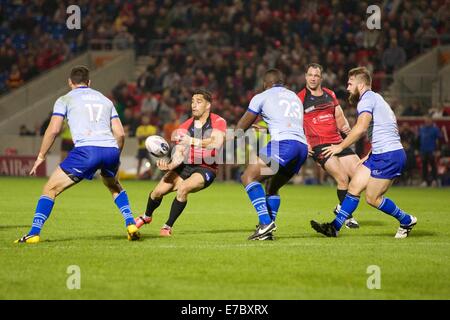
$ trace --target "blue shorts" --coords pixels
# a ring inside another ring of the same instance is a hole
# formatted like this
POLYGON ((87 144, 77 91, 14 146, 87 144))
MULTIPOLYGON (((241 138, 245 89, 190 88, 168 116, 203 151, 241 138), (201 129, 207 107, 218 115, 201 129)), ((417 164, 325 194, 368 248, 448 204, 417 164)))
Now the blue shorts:
POLYGON ((406 165, 406 155, 403 149, 397 150, 379 154, 371 154, 367 160, 363 163, 366 167, 370 169, 371 173, 371 177, 375 178, 384 179, 393 179, 401 175, 406 165))
POLYGON ((296 140, 283 140, 279 141, 271 141, 261 150, 259 155, 261 159, 267 163, 271 161, 277 162, 280 166, 280 173, 281 173, 287 176, 292 176, 298 173, 301 167, 306 160, 308 153, 308 149, 306 145, 296 140))
POLYGON ((77 182, 83 179, 91 180, 98 169, 100 169, 102 177, 114 177, 117 173, 120 163, 120 152, 118 148, 110 147, 82 146, 84 147, 77 147, 70 151, 67 157, 60 165, 61 169, 73 180, 77 182))

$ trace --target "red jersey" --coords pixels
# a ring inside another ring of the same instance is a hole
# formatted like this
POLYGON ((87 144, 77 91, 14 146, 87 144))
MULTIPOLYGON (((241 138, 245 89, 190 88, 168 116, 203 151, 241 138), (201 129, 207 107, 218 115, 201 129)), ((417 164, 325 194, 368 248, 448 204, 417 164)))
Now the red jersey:
POLYGON ((322 88, 323 92, 323 96, 313 96, 307 88, 304 88, 297 94, 304 106, 304 129, 308 144, 312 147, 323 144, 336 144, 341 142, 342 138, 336 124, 335 115, 335 109, 339 104, 335 94, 332 90, 326 88, 322 88))
MULTIPOLYGON (((187 134, 192 137, 200 137, 204 139, 210 138, 213 130, 218 130, 224 133, 226 132, 227 126, 225 119, 213 113, 211 113, 204 125, 200 128, 196 128, 194 125, 194 119, 193 117, 181 124, 177 130, 178 133, 182 133, 187 134)), ((199 165, 205 167, 214 171, 217 171, 218 164, 214 160, 214 158, 217 154, 217 149, 209 149, 201 147, 195 146, 191 146, 189 154, 188 164, 199 165)))

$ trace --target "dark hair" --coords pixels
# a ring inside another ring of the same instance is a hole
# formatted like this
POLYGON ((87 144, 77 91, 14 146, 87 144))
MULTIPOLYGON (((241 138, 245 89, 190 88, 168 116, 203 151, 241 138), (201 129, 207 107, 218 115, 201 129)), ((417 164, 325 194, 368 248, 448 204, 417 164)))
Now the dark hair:
POLYGON ((208 91, 204 89, 197 89, 193 91, 192 95, 202 95, 204 99, 210 103, 212 103, 212 94, 208 91))
POLYGON ((266 71, 264 75, 264 80, 265 82, 269 82, 275 84, 284 84, 284 78, 283 73, 279 70, 274 68, 266 71))
POLYGON ((352 69, 348 72, 348 76, 349 78, 353 76, 358 79, 363 81, 364 83, 365 84, 370 87, 372 83, 370 72, 366 67, 358 67, 352 69))
POLYGON ((89 70, 87 67, 83 66, 76 66, 71 70, 70 77, 71 82, 76 85, 78 84, 82 84, 82 83, 87 85, 89 81, 89 70))
POLYGON ((322 76, 323 71, 323 67, 320 64, 316 63, 310 63, 306 65, 305 69, 305 73, 307 73, 309 69, 310 68, 319 69, 322 76))

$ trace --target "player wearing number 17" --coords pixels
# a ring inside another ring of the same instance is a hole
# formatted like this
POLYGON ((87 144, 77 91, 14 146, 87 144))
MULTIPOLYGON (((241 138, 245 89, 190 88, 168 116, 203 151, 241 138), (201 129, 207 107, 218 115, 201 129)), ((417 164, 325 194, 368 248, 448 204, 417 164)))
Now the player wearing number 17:
POLYGON ((91 180, 98 169, 100 169, 103 182, 112 194, 115 203, 124 217, 129 240, 139 240, 139 233, 132 215, 127 195, 120 184, 116 176, 120 162, 120 156, 124 143, 124 131, 113 104, 109 99, 99 92, 90 88, 89 71, 86 67, 80 66, 72 69, 68 82, 71 91, 57 100, 55 104, 52 117, 43 139, 38 156, 29 175, 34 175, 38 166, 44 162, 46 155, 54 142, 63 125, 64 119, 67 117, 69 127, 74 141, 75 147, 55 170, 44 187, 42 195, 38 201, 31 229, 26 235, 14 242, 19 243, 36 243, 40 241, 40 233, 44 223, 49 218, 56 197, 65 190, 83 179, 91 180))

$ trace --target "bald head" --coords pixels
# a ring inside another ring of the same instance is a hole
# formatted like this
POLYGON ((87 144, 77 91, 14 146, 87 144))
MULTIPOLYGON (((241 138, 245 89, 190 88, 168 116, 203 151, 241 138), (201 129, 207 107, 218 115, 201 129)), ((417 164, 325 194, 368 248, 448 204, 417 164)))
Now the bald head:
POLYGON ((270 69, 265 72, 263 80, 263 89, 265 90, 275 85, 283 85, 284 83, 284 79, 283 75, 281 71, 277 69, 270 69))

